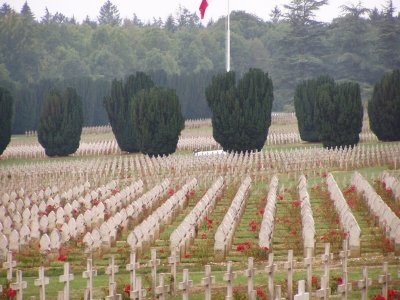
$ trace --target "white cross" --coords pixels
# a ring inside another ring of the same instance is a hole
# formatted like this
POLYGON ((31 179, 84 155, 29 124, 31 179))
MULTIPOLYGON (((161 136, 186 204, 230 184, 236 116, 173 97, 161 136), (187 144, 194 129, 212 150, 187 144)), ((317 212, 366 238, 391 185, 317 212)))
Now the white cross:
POLYGON ((281 285, 276 285, 275 288, 275 300, 283 300, 286 298, 282 298, 282 296, 281 285))
POLYGON ((189 280, 189 273, 188 269, 184 269, 183 272, 183 281, 179 283, 179 289, 183 291, 182 296, 183 298, 181 299, 185 300, 189 300, 189 288, 193 285, 193 281, 191 280, 189 280))
POLYGON ((205 276, 201 281, 201 285, 205 287, 205 300, 211 300, 211 285, 215 283, 215 276, 211 276, 211 267, 210 265, 206 265, 205 268, 205 276))
POLYGON ((304 280, 300 280, 299 282, 298 280, 298 291, 297 295, 294 296, 294 300, 309 300, 310 296, 310 294, 305 292, 305 282, 304 280))
POLYGON ((274 293, 274 273, 277 269, 277 265, 273 263, 274 255, 273 253, 269 253, 268 260, 268 264, 265 269, 265 270, 268 275, 268 288, 269 298, 272 299, 273 299, 274 293))
POLYGON ((329 299, 330 291, 330 289, 328 285, 328 280, 326 275, 323 275, 321 278, 321 287, 320 289, 316 291, 316 295, 318 299, 322 299, 325 300, 329 299))
POLYGON ((251 298, 252 293, 254 289, 253 281, 255 272, 254 263, 253 257, 249 257, 248 260, 248 269, 245 270, 245 274, 248 280, 248 297, 251 298))
POLYGON ((327 286, 329 286, 329 282, 330 274, 329 269, 331 261, 332 263, 333 257, 333 253, 330 253, 330 243, 325 243, 325 250, 324 254, 321 255, 321 259, 324 264, 324 275, 326 276, 327 282, 327 286))
POLYGON ((137 277, 136 279, 135 286, 136 287, 135 290, 131 291, 130 294, 130 299, 141 300, 142 298, 143 300, 146 295, 146 290, 144 289, 142 289, 142 282, 141 277, 137 277))
POLYGON ((293 298, 293 265, 295 261, 294 259, 293 261, 293 250, 289 250, 288 253, 288 261, 284 263, 284 268, 287 272, 288 290, 288 298, 291 299, 293 298))
POLYGON ((311 248, 307 248, 307 255, 305 259, 304 257, 304 265, 307 269, 307 292, 311 293, 312 291, 312 262, 313 264, 312 250, 311 248))
POLYGON ((40 300, 45 300, 46 298, 45 287, 48 283, 49 285, 49 278, 44 276, 44 267, 40 267, 39 270, 39 278, 34 280, 34 285, 40 287, 40 300))
POLYGON ((17 266, 16 265, 16 261, 13 261, 13 256, 12 251, 8 251, 7 256, 7 261, 3 263, 3 268, 7 269, 7 280, 12 281, 13 267, 17 266))
POLYGON ((69 263, 67 262, 68 263, 64 263, 64 274, 59 277, 59 282, 63 282, 64 283, 63 298, 65 300, 69 300, 69 290, 70 290, 69 286, 71 285, 68 283, 74 279, 74 275, 71 273, 69 273, 70 271, 69 263))
POLYGON ((348 292, 352 290, 352 284, 348 282, 347 263, 347 259, 350 254, 350 252, 347 248, 347 239, 343 241, 343 251, 340 251, 339 256, 341 258, 342 262, 342 279, 343 283, 337 287, 338 293, 342 294, 341 295, 341 299, 343 300, 347 299, 348 295, 348 292))
POLYGON ((226 300, 231 299, 232 299, 233 295, 233 289, 232 287, 234 278, 236 278, 236 272, 233 272, 232 267, 232 261, 228 261, 227 266, 227 272, 224 274, 223 279, 223 280, 227 282, 227 295, 225 298, 226 300))
POLYGON ((160 259, 157 259, 156 253, 156 249, 152 247, 151 252, 151 259, 148 263, 148 265, 151 269, 152 279, 152 290, 153 294, 157 285, 157 265, 160 265, 160 259))
POLYGON ((159 286, 156 287, 155 291, 155 295, 156 295, 158 299, 165 300, 167 296, 167 294, 170 290, 170 289, 169 285, 165 285, 165 281, 164 279, 165 275, 166 274, 162 273, 158 276, 160 277, 159 282, 159 286))
POLYGON ((130 257, 130 263, 126 265, 126 270, 130 272, 130 279, 131 291, 133 291, 135 290, 136 278, 136 270, 138 270, 140 266, 138 262, 136 262, 136 252, 132 251, 131 250, 130 257))
POLYGON ((116 265, 115 264, 115 258, 113 254, 109 259, 109 266, 106 268, 105 273, 105 274, 110 275, 109 278, 109 290, 110 296, 115 294, 115 273, 118 273, 119 269, 120 268, 116 265))
POLYGON ((120 294, 116 294, 116 283, 111 283, 109 286, 109 296, 106 296, 105 300, 122 300, 122 295, 120 294))
POLYGON ((383 264, 383 270, 384 274, 378 276, 378 281, 381 285, 382 283, 382 296, 383 294, 385 298, 387 298, 388 290, 388 285, 391 279, 391 275, 388 272, 388 264, 389 263, 385 262, 383 264))
POLYGON ((85 300, 89 300, 93 299, 93 277, 96 276, 97 276, 97 270, 93 269, 92 260, 93 259, 87 259, 87 267, 86 271, 83 272, 82 277, 85 279, 87 279, 87 286, 85 292, 85 300))
POLYGON ((371 278, 368 278, 368 270, 367 266, 364 266, 363 269, 363 278, 364 279, 358 280, 358 288, 361 289, 361 299, 363 300, 367 300, 368 298, 368 285, 369 287, 372 283, 372 282, 371 278))
POLYGON ((175 293, 176 289, 176 282, 177 268, 177 264, 179 261, 179 256, 176 252, 176 248, 175 248, 171 251, 171 255, 172 256, 168 257, 168 264, 172 265, 171 266, 171 272, 173 279, 172 292, 175 293))
POLYGON ((17 300, 23 300, 23 289, 26 289, 27 287, 27 283, 26 281, 22 281, 22 272, 21 270, 17 270, 16 279, 17 280, 16 282, 11 284, 11 288, 17 291, 17 300))

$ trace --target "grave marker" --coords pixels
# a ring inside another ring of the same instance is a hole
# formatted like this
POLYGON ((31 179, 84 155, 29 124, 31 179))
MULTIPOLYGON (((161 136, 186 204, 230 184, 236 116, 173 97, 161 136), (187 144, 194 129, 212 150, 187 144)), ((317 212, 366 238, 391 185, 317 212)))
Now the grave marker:
POLYGON ((211 273, 211 267, 210 265, 206 265, 205 268, 205 276, 201 281, 201 285, 205 287, 205 300, 211 300, 211 287, 215 282, 215 276, 212 276, 211 273))
POLYGON ((191 280, 189 280, 189 273, 188 269, 184 269, 183 272, 183 281, 179 283, 179 289, 183 291, 182 294, 182 299, 185 300, 189 300, 189 290, 192 285, 193 285, 193 281, 191 280))
POLYGON ((71 272, 70 274, 70 267, 68 262, 66 263, 64 263, 64 271, 63 275, 60 275, 59 278, 59 282, 64 283, 64 287, 62 297, 63 295, 63 300, 69 300, 70 284, 70 280, 71 282, 74 278, 74 276, 71 272))
POLYGON ((49 278, 44 276, 44 267, 40 267, 39 270, 39 278, 35 279, 34 284, 35 286, 39 286, 40 288, 40 300, 45 300, 46 298, 45 286, 49 284, 49 278))
POLYGON ((372 282, 371 278, 368 278, 368 270, 367 266, 364 266, 363 269, 363 279, 359 280, 358 279, 357 285, 358 283, 358 288, 361 289, 361 299, 363 300, 367 300, 368 298, 368 285, 369 287, 372 283, 372 282))

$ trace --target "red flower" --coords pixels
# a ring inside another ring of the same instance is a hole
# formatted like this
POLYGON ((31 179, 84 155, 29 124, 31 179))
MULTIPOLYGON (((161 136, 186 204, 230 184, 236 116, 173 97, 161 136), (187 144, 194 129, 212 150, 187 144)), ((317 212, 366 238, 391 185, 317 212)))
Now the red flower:
POLYGON ((388 292, 388 300, 392 300, 399 299, 400 294, 399 293, 398 291, 391 289, 389 289, 388 292))
POLYGON ((340 276, 336 278, 336 281, 337 285, 342 285, 343 283, 343 281, 342 276, 341 278, 340 276))
POLYGON ((61 255, 60 253, 57 259, 59 261, 67 261, 68 257, 64 254, 61 253, 61 255))
POLYGON ((161 253, 165 253, 165 249, 163 248, 162 248, 158 251, 161 253))
POLYGON ((265 208, 261 208, 263 209, 259 209, 258 213, 261 215, 263 215, 265 211, 265 208))
POLYGON ((279 194, 278 198, 280 201, 284 200, 284 197, 280 195, 279 194))
POLYGON ((11 288, 7 288, 3 290, 3 294, 11 300, 15 298, 17 293, 15 292, 17 291, 11 288))
POLYGON ((344 232, 342 232, 339 234, 343 237, 347 237, 348 233, 343 231, 344 232))
POLYGON ((255 231, 257 230, 257 222, 254 220, 252 220, 249 222, 250 230, 254 232, 255 231))
POLYGON ((188 253, 187 253, 183 256, 186 258, 190 258, 192 256, 188 253))
POLYGON ((292 205, 295 207, 296 207, 300 206, 301 202, 297 200, 296 201, 292 201, 292 205))
POLYGON ((390 188, 386 188, 386 192, 391 193, 392 193, 392 189, 390 188))
POLYGON ((172 196, 174 193, 174 188, 173 190, 172 188, 168 190, 168 196, 172 196))
POLYGON ((265 245, 262 249, 266 251, 269 251, 269 248, 266 246, 265 245))
POLYGON ((207 238, 207 236, 205 232, 203 232, 201 236, 201 240, 202 238, 203 240, 207 238))
POLYGON ((240 252, 246 249, 250 249, 252 246, 253 245, 249 242, 246 242, 239 244, 236 249, 236 251, 240 252))
POLYGON ((381 295, 377 295, 375 296, 370 300, 385 300, 385 298, 381 295))
POLYGON ((314 275, 312 275, 312 280, 311 280, 313 285, 316 285, 318 282, 318 278, 314 275))
POLYGON ((260 289, 258 289, 256 290, 257 296, 259 296, 263 297, 265 295, 263 291, 260 289))
POLYGON ((119 189, 113 189, 112 191, 112 195, 114 195, 118 193, 119 193, 119 189))
POLYGON ((130 294, 131 286, 130 284, 129 284, 125 286, 123 292, 124 290, 124 293, 130 294))

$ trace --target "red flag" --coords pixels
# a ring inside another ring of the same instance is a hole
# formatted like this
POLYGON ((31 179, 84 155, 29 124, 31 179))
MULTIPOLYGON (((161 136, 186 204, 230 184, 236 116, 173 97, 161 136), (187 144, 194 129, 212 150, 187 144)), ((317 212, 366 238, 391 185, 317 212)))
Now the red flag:
POLYGON ((201 4, 199 8, 201 15, 201 19, 205 19, 204 18, 205 11, 208 6, 207 0, 202 0, 201 4))

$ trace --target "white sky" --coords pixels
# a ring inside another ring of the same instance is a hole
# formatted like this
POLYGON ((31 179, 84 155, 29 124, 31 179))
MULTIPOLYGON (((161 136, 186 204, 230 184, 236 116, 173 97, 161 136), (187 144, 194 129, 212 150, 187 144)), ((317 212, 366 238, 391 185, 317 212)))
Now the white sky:
MULTIPOLYGON (((175 14, 180 4, 192 11, 197 11, 202 0, 112 0, 110 1, 118 7, 122 18, 132 18, 134 13, 143 21, 151 20, 155 17, 161 17, 164 21, 169 14, 175 14)), ((75 16, 78 21, 82 21, 88 14, 92 20, 96 20, 101 6, 107 1, 105 0, 27 0, 36 18, 40 20, 44 13, 46 6, 52 14, 60 12, 69 17, 75 16)), ((269 19, 269 15, 272 9, 277 5, 283 9, 283 4, 288 4, 291 0, 230 0, 230 6, 231 10, 243 10, 247 12, 258 16, 265 20, 269 19)), ((317 15, 317 20, 328 22, 340 14, 340 5, 358 4, 359 0, 330 0, 328 5, 321 8, 317 15)), ((227 12, 227 0, 208 0, 209 5, 206 11, 204 22, 207 23, 210 18, 216 20, 227 12)), ((362 0, 363 7, 381 9, 388 0, 362 0)), ((25 0, 0 0, 0 5, 6 2, 17 11, 19 12, 25 0)), ((397 14, 400 4, 400 0, 393 1, 397 14)))

